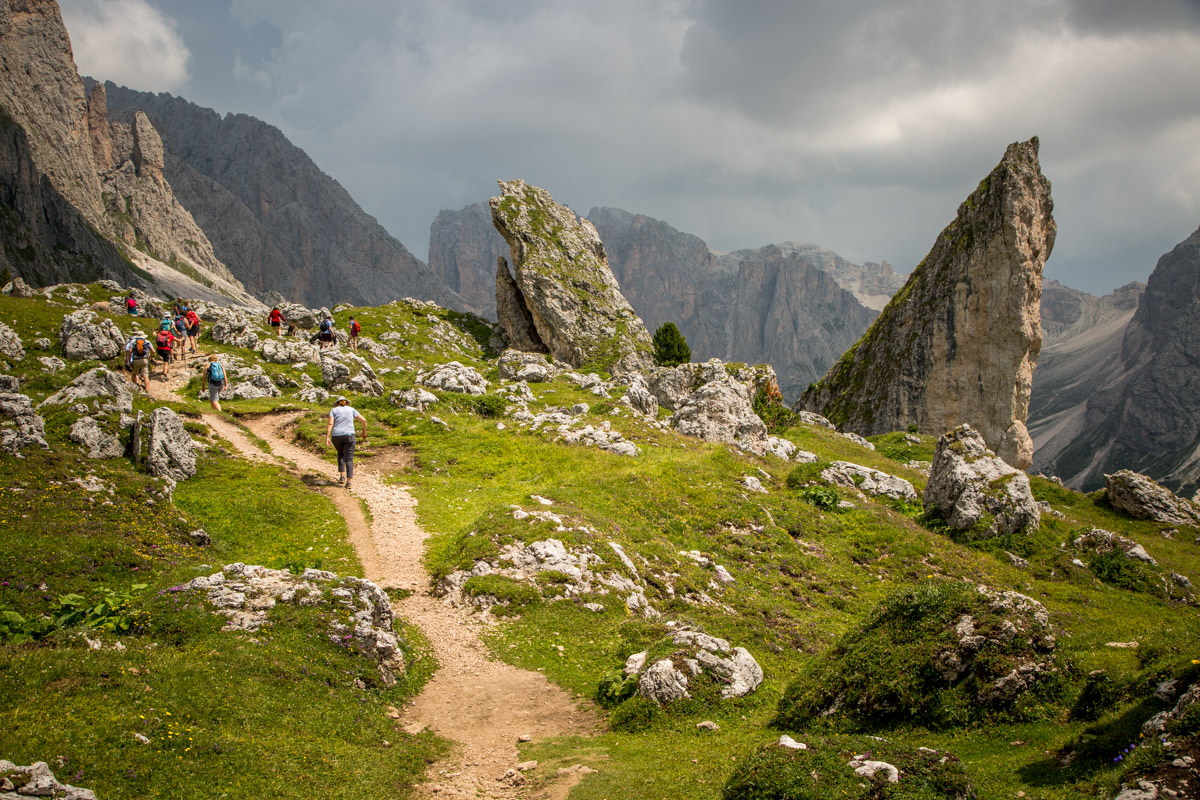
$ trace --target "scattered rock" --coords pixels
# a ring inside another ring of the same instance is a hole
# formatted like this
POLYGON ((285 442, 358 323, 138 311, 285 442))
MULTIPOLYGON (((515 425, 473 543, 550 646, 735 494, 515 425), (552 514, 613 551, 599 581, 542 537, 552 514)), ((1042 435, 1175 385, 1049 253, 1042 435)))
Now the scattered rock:
POLYGON ((168 477, 175 481, 186 480, 194 475, 196 470, 195 446, 179 415, 167 407, 159 407, 154 409, 149 418, 150 439, 146 463, 151 474, 168 477))
POLYGON ((430 388, 472 395, 483 395, 487 393, 488 383, 475 369, 463 365, 456 360, 418 373, 416 377, 417 382, 430 388))
POLYGON ((98 322, 96 313, 89 310, 80 310, 64 316, 59 335, 59 342, 67 359, 78 360, 92 359, 110 360, 123 353, 125 338, 112 320, 105 318, 98 322))
POLYGON ((939 438, 924 498, 925 511, 936 511, 955 531, 972 531, 975 535, 985 538, 1005 533, 1015 533, 1034 530, 1040 525, 1040 509, 1031 492, 1028 476, 1005 463, 989 450, 980 434, 965 424, 939 438))
POLYGON ((884 472, 850 462, 835 461, 821 473, 821 478, 825 481, 850 488, 856 488, 868 495, 886 497, 893 500, 914 501, 918 498, 913 486, 908 481, 884 472))
POLYGON ((25 352, 20 338, 16 332, 3 323, 0 323, 0 354, 9 359, 16 361, 24 358, 25 352))
POLYGON ((123 375, 101 366, 79 375, 69 386, 63 388, 40 403, 39 407, 54 404, 69 404, 90 398, 103 397, 112 398, 111 402, 105 403, 101 408, 108 411, 131 412, 133 397, 129 382, 123 375))
POLYGON ((77 419, 72 426, 69 435, 72 441, 85 447, 90 458, 97 459, 122 457, 125 451, 125 447, 117 437, 102 428, 96 418, 89 416, 84 416, 77 419))
POLYGON ((768 436, 765 424, 753 411, 750 394, 744 385, 725 379, 706 383, 682 400, 670 424, 678 432, 708 441, 731 443, 749 452, 760 455, 766 451, 768 436))
POLYGON ((507 349, 500 355, 497 365, 501 379, 523 381, 529 383, 545 382, 552 379, 561 372, 560 368, 550 360, 544 352, 528 352, 512 349, 507 349))
POLYGON ((36 762, 29 766, 19 766, 9 761, 0 759, 0 791, 3 798, 51 797, 61 800, 96 800, 96 794, 91 790, 63 784, 57 780, 46 762, 36 762))

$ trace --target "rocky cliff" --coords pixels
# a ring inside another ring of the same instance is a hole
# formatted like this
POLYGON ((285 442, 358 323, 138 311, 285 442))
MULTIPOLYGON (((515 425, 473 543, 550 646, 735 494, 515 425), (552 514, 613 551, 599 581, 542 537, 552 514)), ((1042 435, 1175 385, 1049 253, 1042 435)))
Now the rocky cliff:
MULTIPOLYGON (((502 193, 489 201, 494 224, 509 245, 512 261, 512 283, 502 274, 497 275, 498 304, 502 295, 528 311, 539 341, 553 357, 577 367, 588 366, 619 372, 647 368, 652 365, 650 336, 643 323, 624 298, 608 264, 605 248, 592 224, 556 202, 547 191, 518 180, 498 182, 502 193)), ((498 322, 512 341, 528 335, 517 315, 502 313, 498 322)))
POLYGON ((107 276, 133 283, 156 283, 161 290, 209 298, 224 296, 244 300, 249 296, 213 255, 206 237, 178 202, 162 174, 163 149, 157 133, 147 119, 131 117, 125 125, 110 126, 105 118, 103 92, 88 98, 74 65, 68 36, 56 3, 51 0, 0 0, 0 105, 5 110, 4 204, 4 260, 11 271, 38 284, 107 276))
POLYGON ((166 149, 164 174, 185 207, 208 234, 216 254, 251 292, 264 297, 274 291, 312 307, 338 303, 377 304, 407 296, 434 301, 456 309, 467 305, 427 267, 358 206, 341 185, 323 172, 276 128, 247 115, 218 113, 170 95, 139 92, 107 83, 109 115, 117 118, 140 109, 162 136, 166 149))
POLYGON ((1193 494, 1200 485, 1200 370, 1196 369, 1200 356, 1200 229, 1160 258, 1123 333, 1119 354, 1098 365, 1102 380, 1088 388, 1082 422, 1066 432, 1070 443, 1037 459, 1040 468, 1061 476, 1070 486, 1089 489, 1104 485, 1104 473, 1126 468, 1146 474, 1181 493, 1193 494))
POLYGON ((796 407, 819 412, 849 430, 866 435, 915 427, 921 432, 938 434, 966 422, 979 430, 990 448, 1012 465, 1024 469, 1032 464, 1033 446, 1025 426, 1034 369, 1041 344, 1039 316, 1043 266, 1053 246, 1056 231, 1049 181, 1040 173, 1037 138, 1009 145, 1002 160, 960 207, 957 218, 943 230, 929 253, 866 333, 798 403, 796 407))
POLYGON ((801 256, 807 263, 828 274, 843 288, 850 292, 864 306, 877 312, 882 310, 890 300, 904 285, 907 276, 900 274, 886 261, 879 263, 869 262, 859 265, 851 262, 832 251, 811 243, 784 242, 776 245, 784 254, 801 256))

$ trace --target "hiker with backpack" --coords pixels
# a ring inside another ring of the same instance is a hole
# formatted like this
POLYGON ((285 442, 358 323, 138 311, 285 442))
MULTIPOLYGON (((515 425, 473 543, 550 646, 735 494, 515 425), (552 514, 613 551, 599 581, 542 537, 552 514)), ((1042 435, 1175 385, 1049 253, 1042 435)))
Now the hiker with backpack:
POLYGON ((197 352, 197 343, 200 332, 200 319, 194 310, 187 310, 184 315, 187 325, 187 335, 189 347, 189 352, 193 354, 197 352))
POLYGON ((339 483, 344 472, 345 478, 344 488, 350 489, 353 476, 353 460, 355 445, 355 420, 361 422, 362 432, 362 443, 365 444, 367 439, 366 420, 359 412, 350 406, 345 396, 338 396, 329 415, 326 440, 328 445, 335 447, 337 455, 339 483))
POLYGON ((219 400, 220 393, 225 388, 227 381, 223 366, 218 359, 218 355, 214 353, 209 355, 208 362, 203 375, 204 388, 208 393, 211 407, 217 411, 221 411, 219 400))
POLYGON ((149 375, 151 352, 151 345, 139 329, 135 328, 131 331, 131 337, 127 343, 125 349, 126 356, 125 360, 126 366, 130 369, 132 382, 136 386, 140 384, 145 392, 149 393, 148 381, 149 375))
POLYGON ((333 322, 331 318, 325 317, 320 324, 317 336, 320 349, 323 349, 334 341, 333 322))
POLYGON ((355 318, 351 316, 350 320, 349 331, 349 346, 351 350, 357 351, 359 335, 361 330, 361 326, 355 318))
POLYGON ((125 301, 127 312, 130 316, 138 316, 138 303, 132 291, 131 290, 125 301))
POLYGON ((175 361, 182 361, 184 354, 184 345, 186 342, 188 334, 188 324, 184 312, 180 311, 173 319, 171 332, 180 343, 179 347, 173 353, 175 361))
POLYGON ((173 346, 176 338, 172 331, 173 326, 169 320, 164 320, 165 327, 161 326, 155 336, 155 346, 157 353, 163 364, 163 370, 162 374, 164 379, 169 377, 168 370, 172 357, 173 346))

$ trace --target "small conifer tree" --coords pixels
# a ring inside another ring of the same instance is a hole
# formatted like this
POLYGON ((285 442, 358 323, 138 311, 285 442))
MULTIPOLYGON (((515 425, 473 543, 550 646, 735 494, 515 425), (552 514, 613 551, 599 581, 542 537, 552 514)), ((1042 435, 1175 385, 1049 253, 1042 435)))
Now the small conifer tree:
POLYGON ((691 352, 686 340, 673 322, 667 322, 659 326, 653 336, 654 359, 659 366, 672 366, 691 362, 691 352))

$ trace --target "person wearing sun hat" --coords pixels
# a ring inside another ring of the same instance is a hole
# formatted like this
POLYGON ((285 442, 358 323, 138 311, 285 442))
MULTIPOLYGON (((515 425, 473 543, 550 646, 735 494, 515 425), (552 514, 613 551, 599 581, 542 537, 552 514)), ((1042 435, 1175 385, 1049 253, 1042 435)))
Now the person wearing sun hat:
POLYGON ((335 447, 337 454, 339 483, 345 475, 345 488, 350 490, 353 477, 353 458, 356 441, 355 436, 355 420, 360 421, 362 429, 361 441, 365 444, 367 439, 366 420, 359 412, 350 406, 345 396, 338 396, 328 418, 327 437, 327 445, 335 447))

